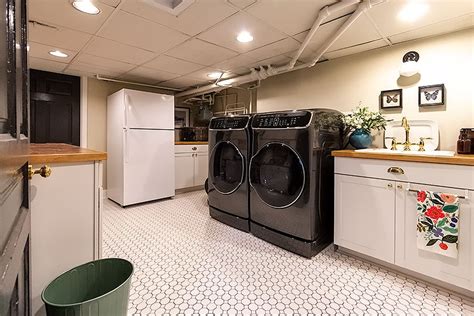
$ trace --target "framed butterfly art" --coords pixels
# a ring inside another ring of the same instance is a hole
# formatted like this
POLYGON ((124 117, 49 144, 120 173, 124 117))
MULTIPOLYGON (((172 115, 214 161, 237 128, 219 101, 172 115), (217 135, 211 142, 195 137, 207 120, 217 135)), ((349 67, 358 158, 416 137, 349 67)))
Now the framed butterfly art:
POLYGON ((392 109, 396 108, 401 109, 403 105, 402 94, 402 89, 396 89, 392 90, 389 90, 381 91, 380 96, 380 108, 383 109, 392 109))
POLYGON ((445 105, 445 88, 444 84, 435 84, 437 85, 420 86, 418 93, 418 102, 420 107, 424 106, 428 106, 445 105))

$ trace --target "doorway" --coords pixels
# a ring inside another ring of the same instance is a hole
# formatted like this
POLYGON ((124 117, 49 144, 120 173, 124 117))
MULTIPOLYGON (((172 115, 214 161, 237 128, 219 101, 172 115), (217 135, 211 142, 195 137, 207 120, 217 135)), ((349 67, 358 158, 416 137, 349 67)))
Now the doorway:
POLYGON ((80 146, 80 77, 30 69, 30 133, 31 131, 30 139, 31 143, 65 143, 80 146))

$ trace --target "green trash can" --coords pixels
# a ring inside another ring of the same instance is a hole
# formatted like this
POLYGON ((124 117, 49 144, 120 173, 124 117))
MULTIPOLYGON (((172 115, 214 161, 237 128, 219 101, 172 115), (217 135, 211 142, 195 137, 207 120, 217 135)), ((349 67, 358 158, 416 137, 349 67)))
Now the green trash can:
POLYGON ((44 290, 42 294, 42 299, 46 306, 46 311, 48 316, 93 316, 97 315, 106 316, 110 315, 116 316, 127 315, 129 295, 131 279, 133 272, 133 264, 126 260, 117 258, 110 258, 93 261, 76 267, 64 273, 51 282, 44 290))

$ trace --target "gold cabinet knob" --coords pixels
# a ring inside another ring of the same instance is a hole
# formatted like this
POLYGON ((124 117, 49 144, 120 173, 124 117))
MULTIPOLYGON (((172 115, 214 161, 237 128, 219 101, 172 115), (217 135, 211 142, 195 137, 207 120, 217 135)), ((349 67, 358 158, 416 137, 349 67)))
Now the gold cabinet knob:
POLYGON ((390 183, 386 186, 390 189, 393 188, 393 184, 390 183))
POLYGON ((387 169, 388 174, 389 173, 396 174, 405 174, 404 170, 402 168, 398 167, 391 167, 387 169))
POLYGON ((41 168, 34 170, 33 169, 32 165, 29 165, 28 168, 28 175, 29 179, 32 179, 32 176, 38 174, 42 177, 45 178, 49 177, 51 175, 52 171, 52 170, 49 166, 45 165, 44 164, 41 168))
POLYGON ((398 190, 399 189, 403 189, 403 187, 400 183, 399 185, 397 185, 398 190))

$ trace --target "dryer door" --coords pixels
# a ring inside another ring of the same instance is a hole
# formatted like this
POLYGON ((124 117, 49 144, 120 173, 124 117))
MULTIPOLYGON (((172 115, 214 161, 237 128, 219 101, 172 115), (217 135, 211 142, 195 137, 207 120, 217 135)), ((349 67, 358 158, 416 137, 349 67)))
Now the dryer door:
POLYGON ((250 183, 262 201, 274 208, 285 208, 290 206, 295 203, 302 194, 306 182, 304 167, 301 159, 297 153, 288 145, 281 143, 269 143, 263 147, 252 157, 250 165, 250 183))
POLYGON ((236 191, 244 180, 245 174, 245 163, 243 155, 237 147, 231 141, 221 141, 214 146, 210 159, 209 174, 210 176, 209 180, 217 191, 222 194, 230 194, 236 191))

